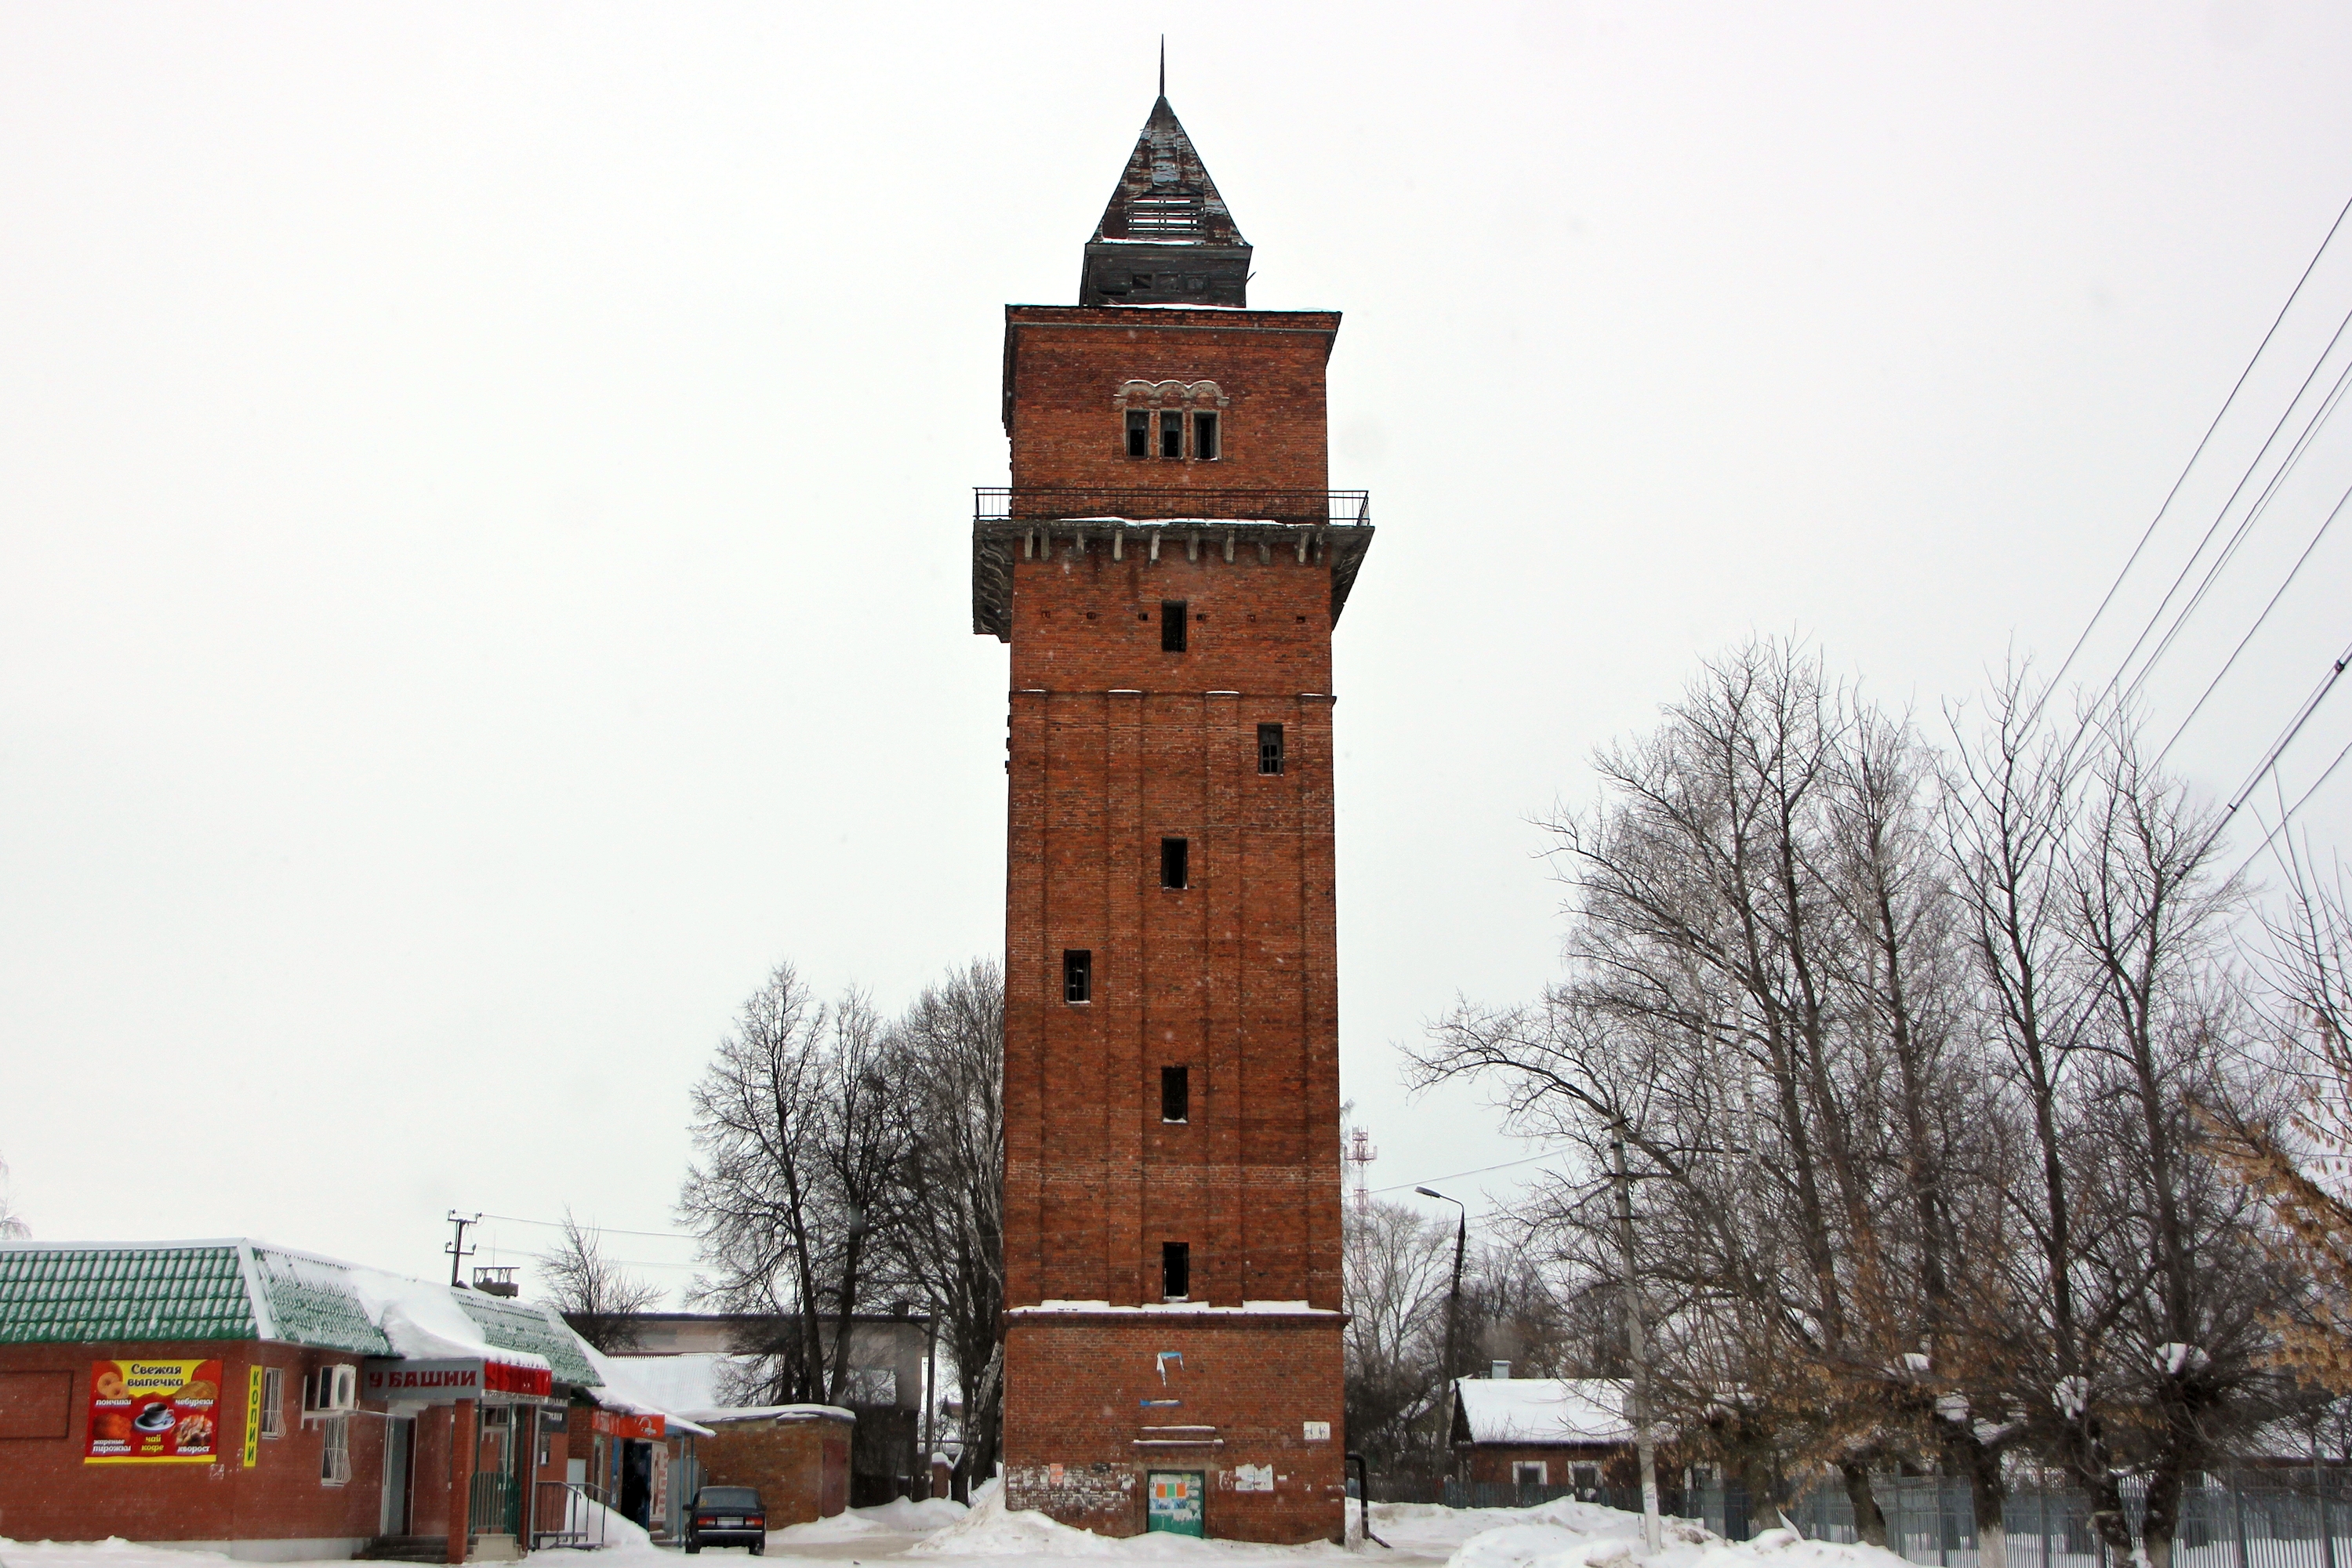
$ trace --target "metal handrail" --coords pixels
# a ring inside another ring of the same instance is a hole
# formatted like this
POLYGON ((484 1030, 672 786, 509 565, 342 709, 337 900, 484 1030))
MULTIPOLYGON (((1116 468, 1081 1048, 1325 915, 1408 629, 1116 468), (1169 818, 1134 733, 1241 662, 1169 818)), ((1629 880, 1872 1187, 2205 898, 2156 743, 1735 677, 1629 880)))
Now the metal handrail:
POLYGON ((544 1479, 537 1481, 530 1551, 555 1545, 588 1550, 606 1547, 606 1523, 612 1510, 600 1488, 590 1483, 544 1479), (541 1528, 540 1522, 551 1517, 562 1521, 559 1528, 541 1528), (551 1489, 556 1495, 551 1500, 547 1495, 551 1489))
POLYGON ((1299 489, 1025 486, 1018 487, 974 487, 976 523, 1036 521, 1097 518, 1150 521, 1272 521, 1292 525, 1351 527, 1370 526, 1368 489, 1318 491, 1299 489))

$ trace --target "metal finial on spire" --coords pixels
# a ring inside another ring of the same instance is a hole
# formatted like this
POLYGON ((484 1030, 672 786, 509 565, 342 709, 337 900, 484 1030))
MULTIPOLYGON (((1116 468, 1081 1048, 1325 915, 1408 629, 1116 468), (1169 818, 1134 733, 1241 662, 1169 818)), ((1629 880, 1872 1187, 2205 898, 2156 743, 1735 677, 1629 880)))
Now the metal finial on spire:
POLYGON ((1160 48, 1159 73, 1159 96, 1164 99, 1166 80, 1165 61, 1165 34, 1160 37, 1160 48))

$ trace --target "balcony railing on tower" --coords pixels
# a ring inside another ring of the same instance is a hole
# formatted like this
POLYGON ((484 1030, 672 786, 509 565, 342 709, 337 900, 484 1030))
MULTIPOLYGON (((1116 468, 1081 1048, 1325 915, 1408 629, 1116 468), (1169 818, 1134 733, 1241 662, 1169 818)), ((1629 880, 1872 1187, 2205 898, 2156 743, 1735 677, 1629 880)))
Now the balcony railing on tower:
POLYGON ((1146 522, 1183 521, 1254 522, 1317 527, 1370 527, 1370 491, 1171 488, 974 487, 976 524, 1093 520, 1146 522))

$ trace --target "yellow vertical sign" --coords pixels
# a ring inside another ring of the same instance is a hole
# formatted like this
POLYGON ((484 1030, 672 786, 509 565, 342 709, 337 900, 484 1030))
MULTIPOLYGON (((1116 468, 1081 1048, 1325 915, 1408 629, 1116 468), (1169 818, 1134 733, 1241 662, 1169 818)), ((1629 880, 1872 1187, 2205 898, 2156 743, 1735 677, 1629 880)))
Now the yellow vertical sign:
POLYGON ((242 1462, 243 1468, 254 1468, 257 1461, 258 1440, 261 1423, 264 1381, 264 1369, 257 1364, 248 1368, 248 1389, 243 1437, 242 1462))

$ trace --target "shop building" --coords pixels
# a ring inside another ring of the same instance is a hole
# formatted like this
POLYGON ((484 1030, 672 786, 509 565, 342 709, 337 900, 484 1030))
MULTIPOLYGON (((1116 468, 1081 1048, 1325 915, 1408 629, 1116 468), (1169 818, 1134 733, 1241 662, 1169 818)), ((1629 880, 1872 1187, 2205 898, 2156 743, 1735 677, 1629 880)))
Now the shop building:
POLYGON ((584 1344, 551 1310, 483 1292, 414 1279, 263 1243, 225 1240, 142 1245, 0 1243, 0 1534, 21 1540, 125 1539, 217 1551, 248 1561, 331 1558, 370 1551, 451 1563, 515 1557, 539 1535, 566 1531, 586 1516, 564 1485, 582 1431, 615 1395, 584 1344))

